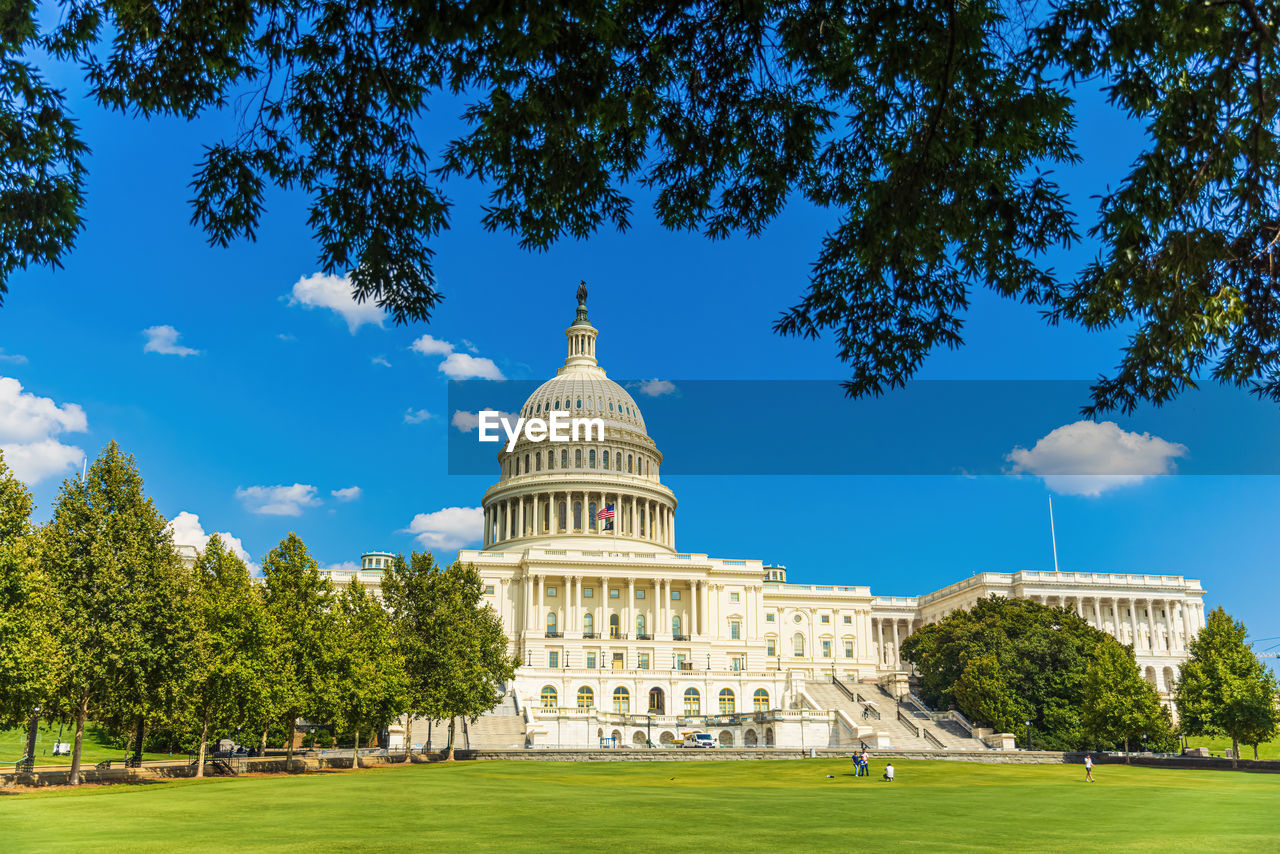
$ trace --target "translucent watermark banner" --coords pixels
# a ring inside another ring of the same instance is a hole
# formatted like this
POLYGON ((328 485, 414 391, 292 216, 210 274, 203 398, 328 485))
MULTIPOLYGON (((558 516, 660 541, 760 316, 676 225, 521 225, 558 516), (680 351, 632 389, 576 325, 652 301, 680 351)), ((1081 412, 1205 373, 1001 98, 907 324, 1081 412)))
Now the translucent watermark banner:
POLYGON ((1020 475, 1133 478, 1172 474, 1231 475, 1280 475, 1280 407, 1237 389, 1214 387, 1191 391, 1163 407, 1144 407, 1130 415, 1111 414, 1089 421, 1079 413, 1089 400, 1088 381, 919 381, 876 398, 849 399, 837 381, 655 380, 619 382, 626 394, 618 394, 611 384, 472 381, 449 382, 448 472, 460 475, 498 475, 499 455, 516 446, 531 456, 554 449, 629 447, 628 433, 643 429, 662 453, 662 475, 1020 475))

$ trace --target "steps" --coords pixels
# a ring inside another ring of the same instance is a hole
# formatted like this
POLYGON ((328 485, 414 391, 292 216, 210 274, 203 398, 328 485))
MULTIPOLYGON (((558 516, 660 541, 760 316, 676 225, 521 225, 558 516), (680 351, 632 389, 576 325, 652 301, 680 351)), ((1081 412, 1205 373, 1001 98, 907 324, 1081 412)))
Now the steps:
MULTIPOLYGON (((900 706, 892 696, 879 685, 861 684, 847 686, 850 691, 865 698, 881 715, 879 720, 862 717, 868 705, 853 700, 837 686, 830 683, 810 682, 805 685, 805 692, 825 710, 841 709, 855 724, 870 726, 875 732, 887 734, 894 749, 910 749, 933 750, 939 749, 938 744, 919 734, 924 729, 942 744, 942 749, 975 750, 987 750, 986 744, 972 736, 954 721, 934 721, 931 715, 917 708, 909 701, 900 706), (899 707, 910 723, 898 719, 899 707)), ((840 731, 834 741, 839 747, 859 742, 840 726, 840 731)))
MULTIPOLYGON (((456 721, 454 743, 455 749, 524 749, 526 741, 525 722, 511 695, 507 695, 496 707, 473 722, 460 718, 456 721)), ((448 746, 448 720, 431 722, 419 719, 414 722, 413 741, 428 750, 443 750, 448 746)))

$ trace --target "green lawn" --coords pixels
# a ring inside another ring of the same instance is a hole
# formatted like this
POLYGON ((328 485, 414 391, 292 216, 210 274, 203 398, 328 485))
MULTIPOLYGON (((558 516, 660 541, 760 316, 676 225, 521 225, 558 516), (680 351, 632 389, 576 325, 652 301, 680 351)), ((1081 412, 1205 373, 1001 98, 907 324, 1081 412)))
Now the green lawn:
MULTIPOLYGON (((1214 756, 1223 756, 1225 751, 1231 748, 1231 738, 1218 738, 1188 737, 1187 742, 1189 747, 1208 747, 1214 756)), ((1280 760, 1280 740, 1258 744, 1258 760, 1280 760)), ((1253 751, 1251 746, 1240 744, 1241 758, 1253 759, 1253 751)))
MULTIPOLYGON (((95 726, 89 725, 86 729, 82 743, 82 764, 91 765, 106 759, 124 759, 124 750, 109 743, 105 734, 95 726)), ((48 724, 42 722, 38 732, 35 757, 37 765, 69 765, 72 759, 68 756, 52 756, 53 746, 58 739, 59 727, 57 723, 48 724)), ((27 733, 26 728, 18 729, 0 729, 0 763, 11 763, 21 759, 25 753, 27 733)), ((68 727, 62 727, 62 740, 72 744, 75 729, 68 727)), ((144 760, 172 758, 168 753, 144 753, 144 760)))
POLYGON ((363 771, 109 786, 0 795, 0 824, 6 852, 161 852, 205 850, 299 852, 330 851, 360 852, 456 850, 537 851, 792 851, 963 850, 1072 851, 1269 850, 1277 849, 1276 805, 1280 803, 1280 775, 1099 766, 1096 784, 1085 784, 1081 766, 1030 766, 901 761, 896 783, 854 777, 844 761, 799 761, 554 763, 522 761, 420 765, 363 771))

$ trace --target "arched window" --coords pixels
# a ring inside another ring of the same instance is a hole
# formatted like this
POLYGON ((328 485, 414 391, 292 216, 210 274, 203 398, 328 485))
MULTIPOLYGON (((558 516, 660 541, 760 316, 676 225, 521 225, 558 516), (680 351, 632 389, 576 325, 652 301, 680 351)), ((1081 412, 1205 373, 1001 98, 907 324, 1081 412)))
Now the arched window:
POLYGON ((627 473, 633 473, 633 456, 630 454, 628 454, 627 459, 627 473))
POLYGON ((568 449, 562 449, 561 454, 561 468, 568 468, 569 464, 568 449))
POLYGON ((757 689, 753 695, 753 709, 757 712, 767 711, 769 708, 769 692, 765 689, 757 689))
POLYGON ((551 513, 549 504, 543 504, 543 532, 549 532, 551 528, 551 513))
POLYGON ((574 464, 576 468, 582 468, 583 464, 583 457, 581 448, 575 448, 575 462, 574 464))
POLYGON ((613 691, 613 702, 614 712, 618 714, 628 714, 630 710, 630 697, 628 689, 620 686, 613 691))
POLYGON ((542 471, 542 455, 540 451, 535 454, 535 471, 542 471))
POLYGON ((612 638, 620 638, 620 619, 618 614, 613 614, 609 616, 610 636, 612 638))
POLYGON ((636 618, 636 626, 637 636, 646 634, 646 620, 644 614, 639 614, 636 618))
POLYGON ((734 692, 730 689, 726 688, 720 691, 718 697, 718 703, 719 713, 723 715, 733 714, 736 710, 736 705, 734 692))
POLYGON ((557 632, 557 618, 555 612, 547 613, 546 623, 548 632, 557 632))
POLYGON ((620 451, 615 454, 615 467, 617 471, 622 472, 622 455, 620 451))
POLYGON ((607 449, 602 451, 602 467, 607 470, 610 466, 610 453, 607 449))
POLYGON ((587 521, 588 529, 594 532, 597 528, 597 504, 593 501, 588 503, 587 521))
POLYGON ((524 472, 527 474, 530 470, 530 454, 526 453, 524 456, 524 472))
POLYGON ((684 712, 685 716, 696 716, 701 714, 700 709, 700 694, 696 688, 690 688, 685 691, 683 696, 684 704, 684 712))
POLYGON ((555 401, 554 406, 555 410, 559 410, 560 408, 560 403, 557 399, 557 401, 555 401))
POLYGON ((594 693, 592 688, 588 686, 583 686, 578 689, 576 700, 577 708, 582 709, 592 708, 594 705, 594 693))
POLYGON ((564 501, 560 501, 558 504, 558 513, 557 528, 561 531, 565 531, 566 521, 566 505, 564 501))
POLYGON ((583 614, 583 628, 584 634, 591 634, 594 630, 593 615, 589 613, 583 614))
POLYGON ((573 527, 575 531, 582 530, 582 503, 576 500, 573 505, 573 527))
POLYGON ((596 468, 596 453, 595 449, 590 449, 588 453, 588 468, 596 468))
POLYGON ((576 408, 581 410, 582 406, 582 401, 581 399, 577 399, 576 404, 576 408))
POLYGON ((558 697, 556 687, 549 685, 545 685, 541 691, 541 704, 543 708, 556 708, 558 704, 558 697))
POLYGON ((796 633, 793 638, 794 654, 797 657, 803 657, 805 653, 805 639, 802 633, 796 633))
POLYGON ((675 614, 672 618, 672 629, 673 635, 681 635, 681 617, 675 614))
POLYGON ((555 461, 555 456, 554 451, 549 451, 547 457, 547 465, 549 470, 552 470, 556 468, 555 461))

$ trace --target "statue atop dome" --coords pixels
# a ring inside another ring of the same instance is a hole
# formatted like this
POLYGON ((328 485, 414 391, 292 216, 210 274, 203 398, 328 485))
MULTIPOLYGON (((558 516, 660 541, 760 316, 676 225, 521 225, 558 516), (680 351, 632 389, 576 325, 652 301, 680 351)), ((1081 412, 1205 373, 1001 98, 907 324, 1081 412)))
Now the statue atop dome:
POLYGON ((577 300, 580 308, 585 308, 588 294, 587 288, 585 284, 585 280, 581 280, 577 290, 577 300))

